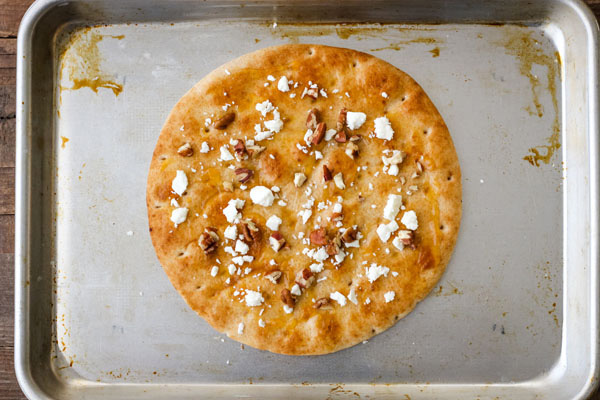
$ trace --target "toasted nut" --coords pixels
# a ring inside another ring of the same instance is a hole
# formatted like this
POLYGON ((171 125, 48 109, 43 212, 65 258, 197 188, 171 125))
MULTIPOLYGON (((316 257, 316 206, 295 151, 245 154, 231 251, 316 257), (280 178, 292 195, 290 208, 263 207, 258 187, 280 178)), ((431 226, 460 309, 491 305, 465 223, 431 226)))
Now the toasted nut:
POLYGON ((215 121, 213 125, 215 129, 222 130, 226 129, 226 128, 229 124, 235 120, 235 113, 233 112, 229 112, 224 115, 220 118, 215 121))
POLYGON ((344 182, 342 173, 340 172, 333 177, 336 187, 341 190, 345 189, 346 187, 344 182))
POLYGON ((339 131, 334 138, 335 141, 339 143, 345 143, 347 140, 347 136, 345 131, 343 130, 341 131, 339 131))
POLYGON ((253 157, 253 156, 257 155, 266 149, 267 148, 262 146, 256 145, 248 145, 246 148, 249 155, 249 156, 253 157))
POLYGON ((244 237, 248 242, 257 241, 260 239, 260 230, 252 220, 246 219, 241 223, 239 227, 241 232, 244 237))
POLYGON ((183 145, 177 150, 178 154, 184 157, 188 157, 192 156, 194 152, 192 146, 189 144, 191 143, 186 143, 183 145))
POLYGON ((289 307, 294 307, 295 303, 295 300, 290 291, 291 290, 286 289, 282 289, 281 294, 281 301, 289 307))
POLYGON ((359 149, 357 145, 356 144, 352 142, 348 142, 347 146, 346 144, 345 154, 352 159, 353 159, 358 156, 359 149))
POLYGON ((403 186, 406 182, 406 178, 404 177, 400 177, 400 181, 403 186))
POLYGON ((359 141, 360 140, 360 136, 356 135, 351 136, 349 139, 351 142, 359 141))
POLYGON ((294 185, 297 187, 301 187, 303 184, 307 179, 306 175, 303 173, 295 173, 294 176, 294 185))
POLYGON ((265 275, 265 277, 273 283, 276 284, 278 283, 282 275, 282 271, 278 270, 273 270, 265 275))
POLYGON ((309 236, 310 237, 310 241, 312 244, 319 245, 326 245, 328 242, 326 235, 325 229, 324 228, 320 228, 311 232, 309 236))
POLYGON ((317 88, 305 88, 303 93, 300 98, 304 98, 305 95, 310 97, 314 99, 317 99, 319 94, 317 88))
POLYGON ((334 212, 331 216, 331 221, 336 222, 341 222, 343 219, 343 214, 339 212, 334 212))
POLYGON ((310 269, 306 268, 302 269, 304 270, 299 271, 296 275, 295 279, 295 283, 299 285, 300 287, 304 289, 308 288, 314 283, 315 279, 314 275, 313 274, 310 269))
POLYGON ((245 183, 251 179, 253 175, 253 171, 249 169, 245 168, 237 168, 235 171, 237 178, 240 183, 245 183))
POLYGON ((328 255, 332 256, 337 255, 340 251, 341 249, 339 245, 335 241, 331 241, 326 247, 326 251, 328 255))
POLYGON ((344 107, 340 111, 336 125, 336 128, 337 132, 345 131, 345 130, 347 111, 344 107))
POLYGON ((404 158, 406 155, 403 151, 397 150, 393 150, 393 153, 391 157, 387 157, 383 156, 382 159, 384 165, 396 165, 402 163, 404 158))
POLYGON ((414 250, 416 247, 414 241, 414 232, 409 230, 400 230, 397 236, 400 240, 403 245, 409 247, 414 250))
POLYGON ((359 233, 353 228, 348 228, 341 236, 341 240, 345 243, 353 242, 357 239, 357 235, 359 233))
POLYGON ((320 122, 322 123, 319 123, 311 137, 310 141, 311 140, 312 144, 316 145, 320 143, 323 139, 325 135, 326 128, 326 124, 324 122, 320 122))
POLYGON ((313 305, 314 308, 317 309, 321 308, 330 304, 330 299, 325 297, 324 297, 315 301, 315 302, 313 305))
POLYGON ((283 237, 280 232, 276 231, 271 234, 271 235, 269 239, 269 242, 274 251, 278 252, 285 244, 286 243, 284 238, 283 237))
POLYGON ((420 173, 422 173, 424 169, 423 166, 420 161, 417 160, 416 163, 417 171, 420 173))
POLYGON ((332 174, 328 167, 325 165, 323 165, 323 177, 325 182, 330 181, 332 178, 332 174))
POLYGON ((224 190, 230 192, 234 191, 233 190, 233 183, 229 181, 224 181, 223 184, 224 190))
POLYGON ((219 237, 216 232, 216 228, 206 228, 204 232, 199 237, 198 243, 201 249, 207 254, 213 252, 217 248, 219 237))
POLYGON ((239 160, 245 159, 245 158, 247 154, 246 148, 243 140, 237 140, 237 142, 234 146, 234 149, 236 157, 239 160))
POLYGON ((314 108, 309 111, 307 118, 306 125, 307 129, 310 129, 314 131, 317 127, 319 118, 319 111, 315 108, 314 108))

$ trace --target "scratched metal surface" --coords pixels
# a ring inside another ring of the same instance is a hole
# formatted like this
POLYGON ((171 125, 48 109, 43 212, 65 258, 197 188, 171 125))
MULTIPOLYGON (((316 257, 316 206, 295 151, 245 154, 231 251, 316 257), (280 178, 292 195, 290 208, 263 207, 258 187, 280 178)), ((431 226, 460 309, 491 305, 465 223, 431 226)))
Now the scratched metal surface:
MULTIPOLYGON (((52 279, 51 309, 53 342, 48 350, 52 375, 46 391, 67 396, 143 396, 143 390, 164 390, 169 384, 173 395, 233 396, 264 385, 282 384, 294 389, 304 384, 336 396, 410 394, 433 395, 447 385, 457 386, 437 394, 515 394, 515 389, 532 396, 548 389, 539 383, 564 376, 565 341, 578 335, 565 327, 566 270, 579 267, 568 254, 567 239, 591 231, 590 225, 581 227, 584 210, 567 212, 569 178, 577 191, 588 176, 590 154, 575 131, 567 136, 584 118, 566 100, 572 98, 565 78, 575 58, 570 56, 568 30, 551 18, 527 25, 443 24, 338 25, 334 23, 304 25, 291 23, 217 17, 171 23, 161 20, 136 24, 117 23, 89 28, 81 21, 67 21, 52 39, 53 91, 54 105, 40 163, 51 183, 42 189, 46 211, 44 267, 30 266, 32 282, 36 275, 52 279), (463 172, 463 216, 458 243, 444 277, 425 301, 392 328, 361 345, 327 356, 294 358, 246 348, 215 331, 184 304, 158 264, 148 233, 145 203, 146 174, 157 136, 169 111, 181 95, 211 70, 239 55, 271 45, 284 43, 317 43, 357 49, 378 56, 410 74, 425 89, 444 118, 454 139, 463 172), (576 163, 568 170, 569 158, 589 160, 576 163), (214 384, 240 384, 225 389, 214 384), (331 386, 339 382, 353 389, 331 386)), ((593 359, 581 365, 579 375, 592 371, 593 359)), ((583 296, 583 292, 570 291, 572 297, 583 296)), ((584 199, 574 197, 573 208, 584 199)))

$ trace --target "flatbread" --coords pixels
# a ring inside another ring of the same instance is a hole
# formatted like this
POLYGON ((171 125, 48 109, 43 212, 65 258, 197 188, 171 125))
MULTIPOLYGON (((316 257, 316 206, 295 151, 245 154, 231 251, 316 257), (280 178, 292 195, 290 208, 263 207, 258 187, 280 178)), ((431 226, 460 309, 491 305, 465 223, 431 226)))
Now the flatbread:
POLYGON ((326 354, 355 345, 389 328, 408 313, 430 292, 444 271, 456 242, 461 214, 461 175, 456 151, 444 121, 422 88, 407 74, 378 58, 354 50, 317 45, 284 45, 263 49, 240 57, 212 71, 183 96, 170 113, 158 139, 148 174, 147 201, 150 234, 158 257, 171 282, 189 305, 218 331, 255 348, 291 355, 326 354), (311 109, 318 109, 317 122, 326 123, 326 131, 318 131, 308 116, 311 109), (337 124, 342 108, 347 111, 345 123, 337 124), (324 164, 334 179, 325 181, 324 164), (389 195, 401 195, 402 210, 397 198, 389 195))

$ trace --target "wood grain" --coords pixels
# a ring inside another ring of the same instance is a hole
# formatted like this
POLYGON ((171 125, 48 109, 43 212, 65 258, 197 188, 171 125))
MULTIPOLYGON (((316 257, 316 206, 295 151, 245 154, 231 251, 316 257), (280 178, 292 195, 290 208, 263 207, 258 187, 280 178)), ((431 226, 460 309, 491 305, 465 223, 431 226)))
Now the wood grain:
MULTIPOLYGON (((24 13, 33 0, 0 0, 0 399, 13 400, 20 400, 25 399, 16 381, 13 364, 13 328, 14 320, 13 316, 14 276, 14 246, 13 242, 14 230, 14 152, 15 130, 16 40, 19 23, 24 13)), ((600 0, 586 0, 588 4, 597 17, 600 16, 600 0)), ((591 398, 600 400, 598 393, 591 398)))

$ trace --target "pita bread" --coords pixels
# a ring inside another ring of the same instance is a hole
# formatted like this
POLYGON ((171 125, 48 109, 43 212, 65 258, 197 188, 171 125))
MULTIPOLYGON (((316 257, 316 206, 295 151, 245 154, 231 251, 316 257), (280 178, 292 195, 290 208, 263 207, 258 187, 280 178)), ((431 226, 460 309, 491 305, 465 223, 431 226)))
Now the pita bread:
POLYGON ((159 136, 148 174, 147 199, 150 233, 158 257, 171 282, 188 304, 217 330, 242 343, 272 352, 295 355, 326 354, 354 345, 385 330, 407 314, 432 290, 447 265, 457 238, 461 214, 461 175, 456 151, 444 121, 422 88, 408 74, 373 56, 353 50, 316 45, 282 45, 250 53, 219 67, 201 80, 175 104, 159 136))

